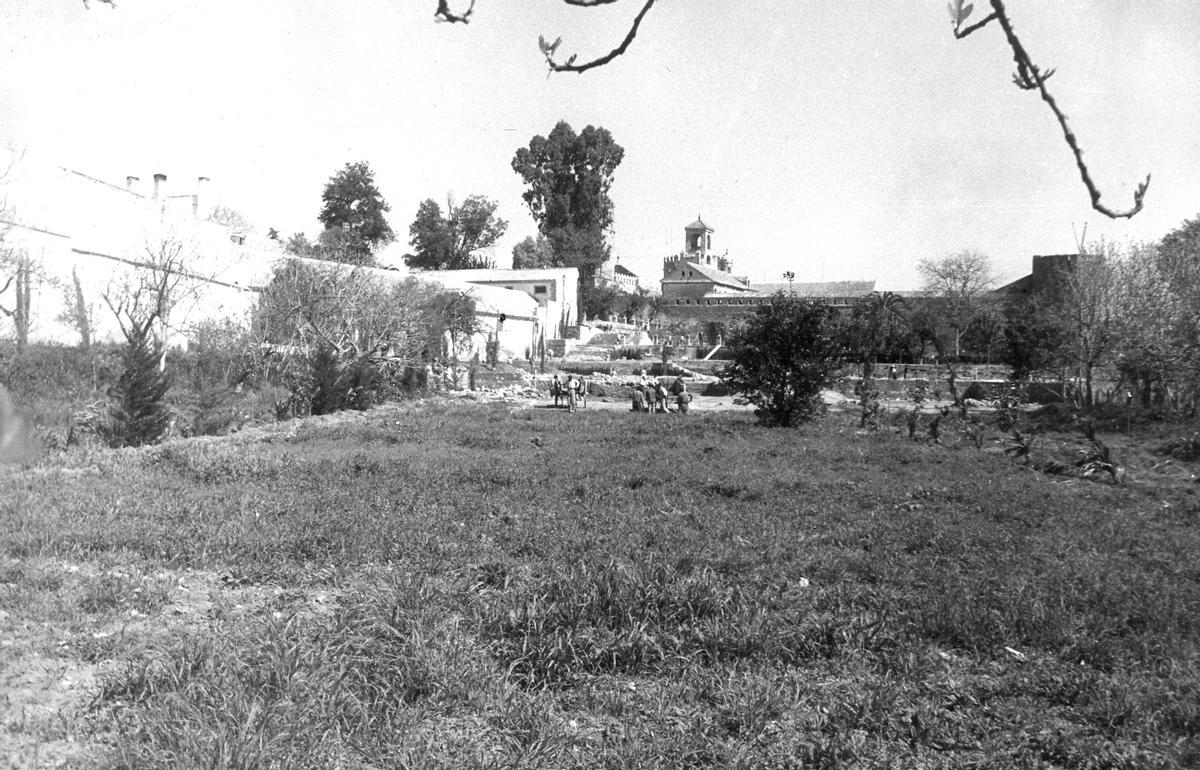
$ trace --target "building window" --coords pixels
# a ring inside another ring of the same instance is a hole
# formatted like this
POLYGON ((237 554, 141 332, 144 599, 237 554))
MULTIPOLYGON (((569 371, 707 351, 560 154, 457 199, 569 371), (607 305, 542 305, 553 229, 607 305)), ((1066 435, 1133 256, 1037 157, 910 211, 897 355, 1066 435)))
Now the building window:
POLYGON ((547 287, 543 285, 538 285, 533 287, 534 295, 539 295, 537 294, 543 295, 547 293, 547 287))

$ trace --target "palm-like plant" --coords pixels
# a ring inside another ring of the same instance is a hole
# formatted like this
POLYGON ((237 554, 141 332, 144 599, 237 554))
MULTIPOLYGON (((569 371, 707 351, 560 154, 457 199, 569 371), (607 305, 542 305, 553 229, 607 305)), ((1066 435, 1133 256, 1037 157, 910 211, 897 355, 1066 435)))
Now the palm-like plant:
POLYGON ((1089 419, 1080 423, 1080 427, 1088 441, 1090 445, 1080 450, 1080 459, 1075 462, 1082 476, 1089 478, 1107 472, 1114 484, 1122 484, 1124 477, 1124 468, 1120 467, 1113 456, 1110 447, 1097 436, 1093 421, 1089 419))
POLYGON ((1015 459, 1022 459, 1026 465, 1030 463, 1036 435, 1033 431, 1023 433, 1013 427, 1004 447, 1004 454, 1015 459))

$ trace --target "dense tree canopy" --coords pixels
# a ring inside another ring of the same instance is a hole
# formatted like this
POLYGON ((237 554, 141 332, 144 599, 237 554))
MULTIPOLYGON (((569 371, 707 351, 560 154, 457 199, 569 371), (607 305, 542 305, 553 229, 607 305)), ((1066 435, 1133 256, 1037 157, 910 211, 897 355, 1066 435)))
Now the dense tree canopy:
POLYGON ((843 337, 848 353, 863 365, 863 382, 870 381, 875 363, 883 356, 898 361, 897 352, 903 348, 910 331, 906 316, 906 307, 902 296, 889 292, 873 292, 853 305, 843 327, 843 337))
POLYGON ((543 235, 539 234, 536 239, 530 235, 513 246, 512 257, 512 268, 517 269, 534 269, 554 266, 554 256, 553 251, 549 243, 543 235))
POLYGON ((371 254, 381 246, 394 240, 394 234, 385 216, 390 209, 374 182, 374 173, 366 162, 354 162, 347 164, 329 179, 322 194, 322 206, 318 219, 327 231, 340 231, 346 235, 343 239, 330 235, 328 239, 338 248, 330 250, 328 258, 355 263, 369 262, 371 254))
MULTIPOLYGON (((1200 216, 1186 221, 1163 237, 1158 247, 1158 257, 1161 268, 1175 280, 1181 290, 1191 289, 1194 299, 1200 299, 1200 216)), ((1196 308, 1200 312, 1200 303, 1196 308)))
POLYGON ((480 195, 471 195, 459 206, 448 200, 446 215, 436 201, 429 198, 420 204, 415 218, 409 230, 413 252, 405 257, 406 264, 416 269, 445 270, 494 267, 494 262, 488 256, 497 241, 507 231, 507 222, 495 216, 497 202, 480 195))
POLYGON ((756 407, 755 413, 764 424, 776 426, 791 426, 814 417, 822 409, 821 390, 832 386, 833 377, 844 360, 845 350, 838 327, 837 311, 826 304, 779 291, 768 304, 759 305, 750 318, 734 327, 727 341, 733 352, 733 359, 721 375, 723 380, 747 397, 756 407))
POLYGON ((527 147, 519 148, 512 161, 512 167, 528 185, 523 197, 542 235, 549 241, 555 264, 580 268, 581 286, 592 286, 597 268, 609 257, 605 235, 613 220, 613 204, 609 194, 615 170, 623 159, 624 149, 614 141, 608 130, 588 125, 578 135, 566 121, 560 121, 546 137, 534 136, 527 147))

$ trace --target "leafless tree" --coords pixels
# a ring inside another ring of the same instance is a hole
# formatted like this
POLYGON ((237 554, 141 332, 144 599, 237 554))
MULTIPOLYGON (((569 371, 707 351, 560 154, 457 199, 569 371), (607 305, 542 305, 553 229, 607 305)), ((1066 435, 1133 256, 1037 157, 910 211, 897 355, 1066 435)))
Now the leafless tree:
POLYGON ((197 278, 188 268, 186 244, 168 233, 146 241, 142 258, 134 261, 133 270, 108 285, 101 294, 102 299, 114 316, 126 341, 142 340, 154 335, 163 344, 170 329, 172 312, 184 299, 195 296, 197 289, 189 280, 197 278))
POLYGON ((1117 267, 1118 255, 1112 245, 1101 243, 1075 258, 1070 268, 1062 272, 1041 311, 1048 314, 1050 322, 1058 324, 1062 332, 1062 348, 1057 356, 1072 372, 1084 405, 1095 404, 1093 383, 1095 370, 1112 359, 1117 339, 1117 267))
POLYGON ((939 259, 923 259, 917 265, 923 289, 939 299, 942 306, 940 314, 950 328, 954 355, 956 359, 960 356, 962 338, 979 312, 985 296, 994 282, 989 257, 977 252, 964 250, 939 259))
MULTIPOLYGON (((25 250, 9 241, 11 223, 14 219, 14 210, 6 198, 0 198, 0 313, 9 319, 13 326, 17 346, 19 350, 26 346, 32 327, 32 286, 35 279, 44 277, 43 272, 25 250)), ((0 172, 0 184, 4 183, 18 159, 15 154, 11 154, 8 165, 0 172)))
POLYGON ((32 287, 37 269, 32 260, 24 250, 6 245, 3 241, 4 235, 0 231, 0 303, 0 312, 12 322, 18 351, 27 345, 32 326, 32 287), (13 297, 5 302, 3 298, 11 292, 13 297))
POLYGON ((80 345, 85 350, 89 349, 93 340, 94 330, 94 311, 86 296, 77 270, 72 268, 71 285, 63 289, 63 311, 59 317, 60 321, 76 330, 80 336, 80 345))
POLYGON ((1177 281, 1173 264, 1162 259, 1155 246, 1135 246, 1116 266, 1115 293, 1116 339, 1115 362, 1125 382, 1132 391, 1138 393, 1140 404, 1151 407, 1157 394, 1161 403, 1178 413, 1194 411, 1200 395, 1200 303, 1196 299, 1200 294, 1194 284, 1177 281))
POLYGON ((292 351, 304 357, 320 347, 333 351, 342 366, 365 363, 404 368, 421 366, 439 361, 453 371, 463 350, 478 330, 473 299, 468 292, 447 290, 412 278, 393 280, 372 269, 336 263, 291 260, 279 265, 271 282, 262 293, 254 319, 254 337, 262 344, 287 358, 292 351))
POLYGON ((257 336, 264 342, 310 349, 322 346, 333 349, 342 361, 351 361, 387 357, 408 365, 420 359, 422 320, 418 305, 412 301, 416 282, 388 282, 365 268, 332 263, 318 265, 300 260, 291 260, 280 266, 261 296, 256 317, 257 336))

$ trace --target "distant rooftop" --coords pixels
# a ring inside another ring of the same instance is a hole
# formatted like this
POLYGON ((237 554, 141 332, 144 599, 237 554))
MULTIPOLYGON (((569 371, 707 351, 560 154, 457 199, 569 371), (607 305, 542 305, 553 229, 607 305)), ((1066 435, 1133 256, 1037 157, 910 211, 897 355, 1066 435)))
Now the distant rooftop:
POLYGON ((752 284, 751 288, 758 294, 767 295, 781 291, 804 297, 827 298, 856 297, 868 295, 874 291, 875 280, 863 281, 801 282, 768 283, 752 284))
MULTIPOLYGON (((747 286, 732 275, 713 268, 704 266, 688 260, 683 263, 687 269, 701 276, 705 279, 715 284, 738 289, 742 291, 748 291, 747 286)), ((669 280, 664 279, 664 282, 672 282, 678 279, 674 279, 669 280)))
MULTIPOLYGON (((577 280, 578 268, 572 267, 551 267, 531 269, 472 269, 437 271, 424 271, 430 273, 439 273, 455 279, 472 282, 483 281, 493 281, 497 282, 512 281, 516 282, 525 281, 543 281, 552 276, 557 277, 569 276, 568 280, 577 280)), ((416 273, 419 277, 422 273, 416 273)))

